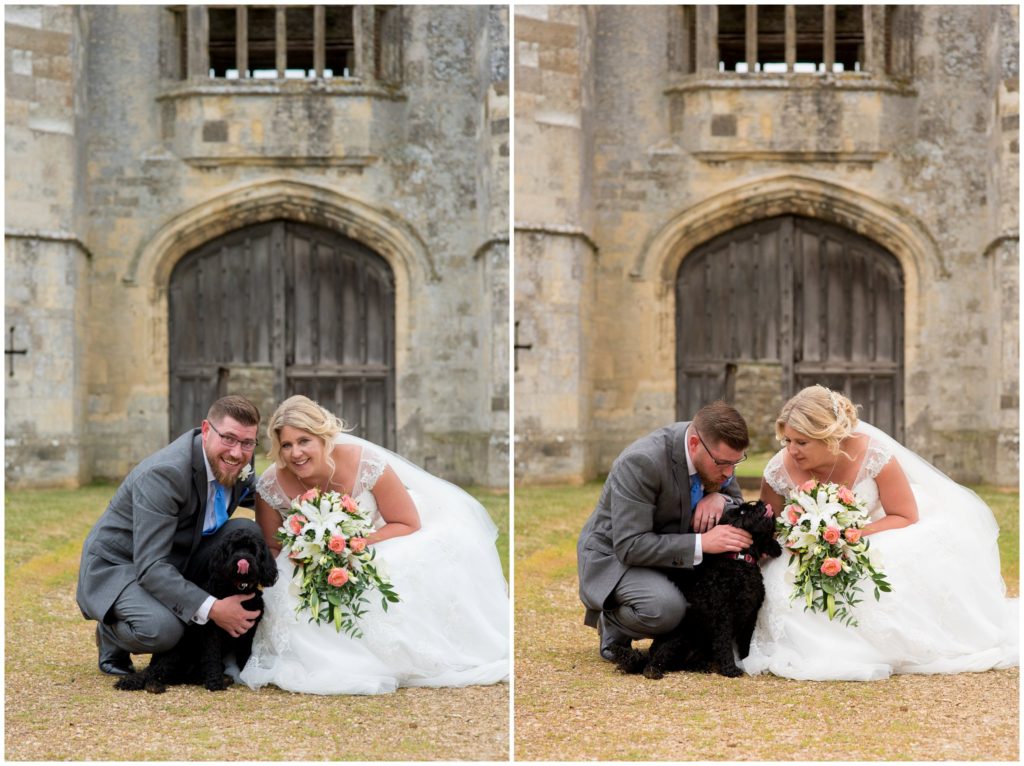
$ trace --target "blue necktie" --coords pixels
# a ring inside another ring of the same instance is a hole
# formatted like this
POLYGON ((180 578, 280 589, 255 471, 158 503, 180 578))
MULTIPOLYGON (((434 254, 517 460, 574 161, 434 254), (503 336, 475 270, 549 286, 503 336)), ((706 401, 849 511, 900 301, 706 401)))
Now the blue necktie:
POLYGON ((691 508, 695 510, 697 503, 704 497, 704 489, 699 474, 694 474, 689 476, 690 486, 691 508))
POLYGON ((203 535, 212 535, 221 527, 225 524, 228 519, 227 508, 227 490, 218 482, 214 482, 215 486, 214 503, 214 511, 215 515, 213 528, 208 529, 204 529, 203 535))

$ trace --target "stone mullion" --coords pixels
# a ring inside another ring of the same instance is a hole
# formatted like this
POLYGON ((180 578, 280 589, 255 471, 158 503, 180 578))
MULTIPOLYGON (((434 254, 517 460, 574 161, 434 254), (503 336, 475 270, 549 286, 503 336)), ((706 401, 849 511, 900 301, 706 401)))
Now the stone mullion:
POLYGON ((376 78, 375 67, 374 44, 376 32, 375 28, 376 14, 374 5, 358 5, 353 7, 354 55, 354 75, 364 80, 371 80, 376 78))
POLYGON ((188 14, 187 31, 188 35, 187 54, 187 75, 190 80, 209 78, 209 18, 207 6, 203 5, 188 6, 188 14))
POLYGON ((795 70, 796 54, 796 28, 795 5, 785 5, 785 53, 786 71, 791 73, 795 70))
POLYGON ((699 73, 717 72, 719 55, 717 42, 718 30, 718 7, 713 5, 701 5, 696 7, 697 19, 696 52, 696 68, 699 73))
POLYGON ((825 5, 823 8, 823 55, 824 71, 830 73, 834 71, 835 57, 835 5, 825 5))
POLYGON ((281 79, 285 78, 287 63, 287 38, 286 15, 286 8, 278 5, 275 9, 275 60, 277 73, 277 77, 281 79))
POLYGON ((884 6, 864 5, 863 12, 864 53, 862 60, 862 67, 864 71, 874 74, 882 74, 884 70, 884 6))
POLYGON ((318 78, 323 78, 324 74, 326 54, 325 29, 325 6, 317 4, 314 8, 314 64, 315 76, 318 78))
POLYGON ((243 79, 248 78, 248 6, 240 5, 236 7, 236 67, 238 71, 239 79, 243 79))
POLYGON ((745 54, 748 74, 755 72, 758 53, 758 23, 757 19, 758 9, 758 5, 746 5, 745 54))

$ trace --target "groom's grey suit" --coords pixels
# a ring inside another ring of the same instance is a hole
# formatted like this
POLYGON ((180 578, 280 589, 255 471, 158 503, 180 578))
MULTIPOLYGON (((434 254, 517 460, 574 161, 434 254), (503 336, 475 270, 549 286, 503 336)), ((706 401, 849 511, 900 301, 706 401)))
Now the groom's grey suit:
MULTIPOLYGON (((193 429, 138 464, 124 480, 83 544, 76 599, 84 617, 99 621, 104 639, 132 653, 162 652, 174 647, 188 623, 209 595, 186 577, 197 573, 198 552, 209 549, 219 536, 241 521, 232 520, 212 536, 202 537, 208 494, 208 479, 200 429, 193 429)), ((233 486, 227 509, 229 517, 243 499, 251 506, 253 478, 233 486)))
MULTIPOLYGON (((679 591, 658 569, 693 568, 697 535, 691 531, 692 509, 685 437, 689 422, 679 422, 649 433, 626 448, 613 464, 596 507, 583 528, 576 547, 580 598, 587 609, 585 623, 595 627, 602 611, 619 632, 636 639, 672 630, 681 618, 686 605, 679 591), (624 610, 616 597, 617 588, 621 589, 628 572, 630 608, 624 610)), ((729 497, 728 505, 742 503, 742 495, 734 479, 721 491, 729 497)))

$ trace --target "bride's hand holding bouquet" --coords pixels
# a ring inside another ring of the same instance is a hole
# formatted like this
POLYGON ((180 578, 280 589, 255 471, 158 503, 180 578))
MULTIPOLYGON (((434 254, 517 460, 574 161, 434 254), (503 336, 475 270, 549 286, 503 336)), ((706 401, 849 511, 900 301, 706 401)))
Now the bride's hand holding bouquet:
POLYGON ((811 479, 792 490, 776 523, 776 531, 784 547, 791 554, 790 565, 795 581, 792 599, 803 598, 806 610, 826 612, 830 620, 837 619, 854 627, 858 623, 849 610, 859 604, 860 583, 868 579, 873 582, 875 599, 892 588, 869 554, 870 544, 863 531, 870 519, 865 506, 848 487, 811 479))
POLYGON ((399 600, 372 546, 368 545, 368 538, 375 531, 371 521, 350 495, 314 488, 297 497, 276 536, 295 568, 293 582, 298 588, 298 611, 308 613, 309 620, 316 623, 332 623, 338 632, 344 632, 356 638, 361 636, 357 622, 365 613, 368 591, 379 591, 383 610, 399 600))

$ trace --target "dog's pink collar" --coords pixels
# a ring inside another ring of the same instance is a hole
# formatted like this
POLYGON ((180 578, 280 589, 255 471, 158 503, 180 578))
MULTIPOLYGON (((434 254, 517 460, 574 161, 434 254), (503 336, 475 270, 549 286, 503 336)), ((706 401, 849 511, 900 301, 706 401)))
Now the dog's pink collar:
POLYGON ((734 554, 734 559, 745 561, 750 564, 755 565, 758 563, 751 553, 746 553, 738 552, 734 554))

